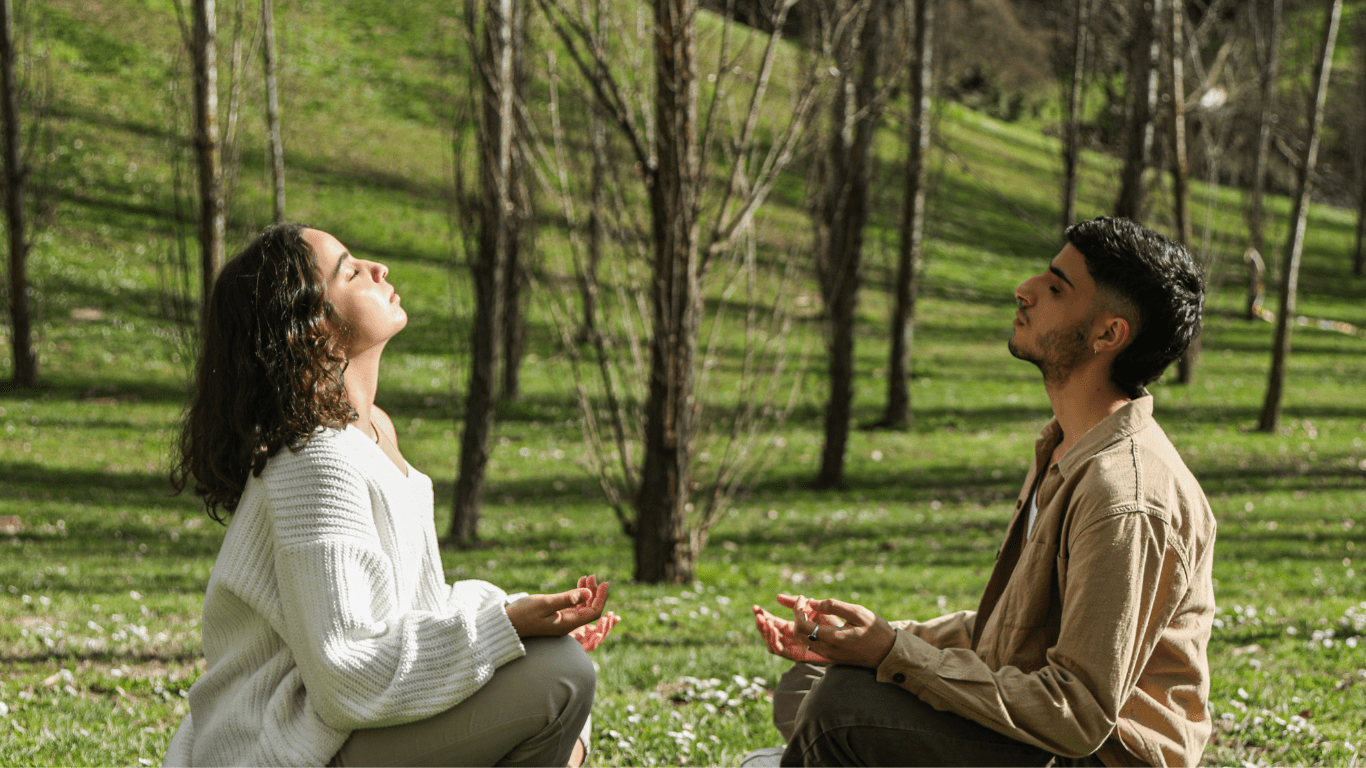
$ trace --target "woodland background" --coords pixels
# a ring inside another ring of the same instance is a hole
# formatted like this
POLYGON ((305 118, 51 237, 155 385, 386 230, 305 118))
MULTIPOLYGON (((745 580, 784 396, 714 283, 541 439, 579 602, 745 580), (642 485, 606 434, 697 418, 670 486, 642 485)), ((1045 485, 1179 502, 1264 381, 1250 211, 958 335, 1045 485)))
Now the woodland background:
POLYGON ((1355 763, 1366 679, 1358 645, 1366 617, 1354 565, 1366 503, 1361 215, 1366 179, 1366 6, 1359 2, 1042 2, 979 0, 762 3, 430 2, 22 2, 2 3, 7 263, 0 376, 0 547, 0 762, 35 765, 158 762, 201 665, 197 621, 205 582, 222 533, 191 498, 169 496, 166 464, 190 373, 202 285, 224 257, 277 217, 333 231, 355 254, 387 263, 413 319, 386 355, 381 404, 396 418, 407 457, 436 480, 448 578, 487 578, 513 591, 560 589, 581 571, 611 579, 622 624, 595 658, 602 668, 595 761, 601 764, 734 764, 747 749, 776 742, 766 700, 782 665, 759 648, 747 607, 783 590, 846 597, 899 619, 974 606, 1048 408, 1036 372, 1006 354, 1012 288, 1057 253, 1064 221, 1124 211, 1187 243, 1204 262, 1213 288, 1201 351, 1153 388, 1160 418, 1205 487, 1220 521, 1212 763, 1355 763))

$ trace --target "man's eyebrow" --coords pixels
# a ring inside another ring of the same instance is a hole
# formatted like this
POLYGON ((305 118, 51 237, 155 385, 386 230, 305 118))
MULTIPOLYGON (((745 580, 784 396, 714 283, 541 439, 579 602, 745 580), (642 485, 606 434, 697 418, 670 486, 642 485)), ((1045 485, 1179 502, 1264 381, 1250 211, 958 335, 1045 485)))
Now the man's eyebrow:
POLYGON ((343 265, 346 259, 352 255, 347 251, 343 250, 340 256, 335 270, 333 276, 340 274, 343 265))
POLYGON ((1048 267, 1050 272, 1056 275, 1070 286, 1075 287, 1072 282, 1061 269, 1051 264, 1048 267))

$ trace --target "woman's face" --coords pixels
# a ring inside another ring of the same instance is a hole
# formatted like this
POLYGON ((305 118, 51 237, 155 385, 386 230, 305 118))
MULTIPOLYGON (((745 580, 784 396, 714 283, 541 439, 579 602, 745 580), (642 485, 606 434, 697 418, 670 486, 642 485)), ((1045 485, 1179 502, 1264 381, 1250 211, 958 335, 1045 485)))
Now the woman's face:
POLYGON ((388 269, 383 264, 354 258, 335 237, 319 230, 305 229, 301 235, 313 251, 320 276, 325 285, 327 297, 337 313, 343 333, 342 344, 350 359, 365 351, 384 344, 406 325, 408 318, 393 287, 386 280, 388 269))

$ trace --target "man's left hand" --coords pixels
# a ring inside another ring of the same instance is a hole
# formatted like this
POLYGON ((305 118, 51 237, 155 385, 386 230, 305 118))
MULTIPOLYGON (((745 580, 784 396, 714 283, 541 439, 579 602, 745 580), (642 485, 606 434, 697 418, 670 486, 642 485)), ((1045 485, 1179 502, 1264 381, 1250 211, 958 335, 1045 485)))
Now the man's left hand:
POLYGON ((837 617, 844 620, 844 626, 835 627, 822 622, 815 641, 809 640, 809 634, 818 625, 800 609, 794 608, 794 630, 796 635, 804 639, 811 652, 818 654, 833 663, 877 669, 894 646, 896 630, 884 619, 866 607, 833 599, 806 602, 807 608, 823 615, 837 617))

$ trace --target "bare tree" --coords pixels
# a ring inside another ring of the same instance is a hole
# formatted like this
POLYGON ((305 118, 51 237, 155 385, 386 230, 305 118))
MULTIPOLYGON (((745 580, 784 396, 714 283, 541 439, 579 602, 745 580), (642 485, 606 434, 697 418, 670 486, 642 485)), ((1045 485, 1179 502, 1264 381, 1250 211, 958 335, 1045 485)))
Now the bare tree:
POLYGON ((1080 153, 1080 123, 1084 106, 1086 63, 1091 39, 1091 25, 1092 5, 1091 0, 1076 0, 1073 17, 1073 30, 1071 54, 1071 69, 1066 96, 1066 111, 1062 147, 1064 174, 1062 201, 1062 225, 1064 229, 1075 222, 1075 205, 1078 183, 1078 168, 1080 153))
POLYGON ((614 74, 607 65, 605 44, 591 26, 583 4, 575 12, 566 0, 539 0, 547 16, 594 95, 626 142, 649 199, 648 249, 651 275, 648 296, 649 343, 639 464, 630 458, 630 441, 623 428, 618 459, 622 464, 625 489, 605 488, 624 528, 635 540, 635 579, 646 582, 678 582, 690 580, 713 518, 735 488, 735 476, 719 476, 709 490, 696 481, 694 448, 701 405, 696 396, 699 343, 706 278, 717 257, 732 252, 747 239, 755 213, 790 160, 811 105, 813 88, 804 86, 789 124, 775 136, 767 154, 758 154, 757 129, 789 2, 780 3, 747 110, 732 124, 737 131, 725 145, 735 157, 709 226, 703 227, 708 151, 723 142, 715 138, 728 76, 735 65, 730 48, 730 24, 725 25, 711 104, 703 121, 699 112, 696 0, 654 0, 653 98, 637 98, 630 79, 639 73, 614 74), (701 510, 694 509, 695 493, 706 497, 701 510))
MULTIPOLYGON (((524 129, 519 125, 514 128, 508 179, 511 204, 510 235, 506 247, 507 261, 503 284, 501 352, 499 400, 516 401, 520 391, 520 369, 525 352, 526 324, 523 312, 523 297, 531 266, 525 258, 534 251, 533 240, 531 187, 526 183, 526 161, 521 138, 524 129)), ((528 25, 527 3, 517 0, 510 33, 512 56, 511 86, 514 109, 519 112, 527 97, 528 75, 526 60, 528 25)))
MULTIPOLYGON (((1164 51, 1166 94, 1168 159, 1172 185, 1174 228, 1177 240, 1184 246, 1191 247, 1191 225, 1188 208, 1187 160, 1184 57, 1185 0, 1167 0, 1168 5, 1163 27, 1165 32, 1164 51)), ((1177 380, 1185 385, 1192 382, 1200 341, 1198 337, 1187 349, 1178 362, 1177 380)))
MULTIPOLYGON (((1264 238, 1264 212, 1263 201, 1273 128, 1276 117, 1276 93, 1280 59, 1280 39, 1283 22, 1282 0, 1271 0, 1266 5, 1267 18, 1257 19, 1257 12, 1262 3, 1249 3, 1249 11, 1253 16, 1252 29, 1256 38, 1266 35, 1262 48, 1265 52, 1260 72, 1260 85, 1261 99, 1256 150, 1253 167, 1252 186, 1248 210, 1249 248, 1259 255, 1266 253, 1264 238)), ((1253 299, 1250 292, 1247 308, 1247 319, 1257 319, 1253 299)), ((1260 272, 1260 262, 1249 261, 1249 270, 1260 272)), ((1260 282, 1260 273, 1254 279, 1250 274, 1249 283, 1260 282)))
POLYGON ((1154 140, 1153 118, 1156 112, 1159 88, 1159 65, 1161 42, 1158 20, 1162 18, 1164 0, 1132 0, 1130 8, 1133 30, 1130 41, 1125 94, 1126 119, 1124 164, 1121 173, 1121 187, 1114 209, 1116 215, 1133 219, 1141 218, 1145 207, 1146 185, 1144 174, 1151 160, 1154 140))
POLYGON ((910 399, 911 349, 914 336, 914 320, 919 274, 923 257, 927 168, 927 157, 931 139, 931 103, 933 88, 933 66, 934 0, 914 0, 914 38, 912 56, 914 64, 910 68, 911 94, 903 211, 891 328, 892 341, 889 361, 887 406, 878 426, 889 428, 909 426, 913 418, 910 399))
MULTIPOLYGON (((1366 273, 1366 142, 1359 140, 1353 144, 1356 155, 1356 162, 1358 193, 1358 216, 1353 263, 1353 274, 1358 277, 1366 273)), ((1359 100, 1357 111, 1358 136, 1366 135, 1366 16, 1358 15, 1355 26, 1357 50, 1360 57, 1358 75, 1358 96, 1359 100)))
MULTIPOLYGON (((603 104, 598 99, 589 97, 589 138, 591 158, 587 261, 585 268, 580 271, 580 287, 582 307, 582 318, 579 335, 580 340, 592 341, 597 332, 596 317, 598 310, 599 281, 598 276, 607 234, 605 226, 607 170, 607 147, 608 141, 603 104)), ((595 0, 592 12, 592 37, 606 45, 605 0, 595 0)), ((598 70, 595 74, 595 79, 602 80, 606 77, 605 61, 594 63, 598 70)))
POLYGON ((273 186, 274 220, 277 224, 286 220, 286 207, 284 152, 281 132, 277 80, 278 59, 275 38, 273 0, 262 0, 261 10, 264 66, 264 75, 266 90, 269 153, 273 186))
POLYGON ((25 221, 26 183, 27 172, 21 138, 21 120, 18 79, 16 69, 15 23, 12 0, 0 0, 0 107, 3 111, 4 131, 4 187, 9 246, 9 284, 10 316, 13 334, 14 384, 19 387, 31 388, 37 385, 38 358, 33 338, 32 320, 30 312, 27 267, 29 248, 25 221))
POLYGON ((475 0, 468 0, 465 6, 466 25, 480 82, 479 137, 480 194, 477 249, 471 264, 475 296, 475 310, 469 382, 466 394, 458 473, 454 491, 451 523, 445 541, 458 546, 468 546, 476 540, 489 457, 504 320, 503 316, 510 257, 517 234, 513 181, 517 137, 516 68, 516 27, 525 9, 518 0, 494 0, 483 5, 482 17, 475 0))
POLYGON ((194 73, 195 133, 194 145, 198 162, 200 207, 199 220, 200 261, 202 285, 201 306, 206 308, 214 279, 224 260, 226 217, 219 141, 217 57, 217 24, 214 0, 192 0, 193 14, 193 34, 190 42, 194 73))
POLYGON ((1298 275, 1308 211, 1311 184, 1320 140, 1320 131, 1343 0, 1329 0, 1329 7, 1325 18, 1321 54, 1315 66, 1312 96, 1303 158, 1297 169, 1296 185, 1290 231, 1282 266, 1273 354, 1266 397, 1259 421, 1259 430, 1274 433, 1278 423, 1289 354, 1292 317, 1295 309, 1298 275))
POLYGON ((869 177, 872 142, 885 102, 876 85, 882 61, 880 23, 885 17, 885 3, 880 0, 835 0, 833 50, 838 73, 832 106, 830 130, 823 162, 814 221, 816 232, 816 264, 825 311, 829 391, 824 420, 824 441, 820 467, 812 485, 818 489, 842 487, 854 392, 855 311, 861 282, 864 229, 869 216, 869 177))

